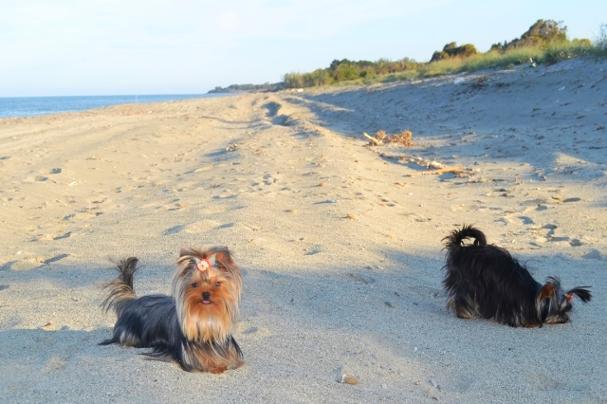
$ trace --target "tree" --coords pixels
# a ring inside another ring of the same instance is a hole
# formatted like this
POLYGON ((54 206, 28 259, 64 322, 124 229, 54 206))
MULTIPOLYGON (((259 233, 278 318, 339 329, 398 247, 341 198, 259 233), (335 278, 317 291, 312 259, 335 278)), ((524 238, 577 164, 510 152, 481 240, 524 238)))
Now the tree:
POLYGON ((438 51, 434 52, 430 61, 433 62, 454 57, 468 57, 473 55, 477 53, 476 47, 472 44, 465 44, 461 46, 457 46, 456 42, 450 42, 444 46, 442 51, 438 51))

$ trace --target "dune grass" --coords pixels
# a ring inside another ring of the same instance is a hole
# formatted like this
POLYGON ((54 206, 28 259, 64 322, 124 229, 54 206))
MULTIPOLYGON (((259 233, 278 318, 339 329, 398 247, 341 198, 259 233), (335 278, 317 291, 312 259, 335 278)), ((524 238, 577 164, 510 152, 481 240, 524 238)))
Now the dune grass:
POLYGON ((310 73, 292 73, 285 76, 285 83, 287 87, 307 87, 327 85, 348 85, 381 83, 434 77, 438 76, 496 68, 507 68, 525 64, 552 64, 564 60, 585 57, 607 57, 607 47, 592 43, 586 40, 569 40, 541 46, 531 46, 514 48, 504 51, 494 50, 465 57, 453 57, 433 62, 421 63, 409 62, 402 64, 402 71, 384 74, 375 72, 373 68, 374 62, 366 62, 365 68, 358 77, 354 78, 352 76, 341 78, 331 74, 330 69, 319 69, 310 73))
POLYGON ((525 47, 512 49, 505 52, 493 51, 475 55, 465 58, 454 58, 443 60, 433 63, 425 64, 420 70, 420 74, 424 77, 463 72, 474 71, 491 68, 514 66, 527 63, 546 64, 550 64, 569 59, 587 56, 606 56, 607 54, 599 49, 587 43, 564 42, 544 47, 525 47))

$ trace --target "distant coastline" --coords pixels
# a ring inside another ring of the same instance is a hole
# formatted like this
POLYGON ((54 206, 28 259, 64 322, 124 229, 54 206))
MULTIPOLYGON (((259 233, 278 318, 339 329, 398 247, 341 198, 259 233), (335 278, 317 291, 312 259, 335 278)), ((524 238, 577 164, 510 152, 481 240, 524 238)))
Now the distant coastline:
POLYGON ((43 115, 66 112, 73 112, 124 104, 139 103, 150 103, 157 102, 174 101, 199 98, 205 98, 221 96, 227 94, 217 93, 211 94, 175 94, 153 95, 127 95, 93 96, 57 96, 35 97, 0 97, 0 118, 19 117, 27 117, 43 115))
POLYGON ((207 94, 230 94, 246 92, 273 92, 281 90, 285 88, 285 82, 278 82, 276 83, 252 84, 233 84, 226 87, 222 87, 218 86, 208 92, 207 94))

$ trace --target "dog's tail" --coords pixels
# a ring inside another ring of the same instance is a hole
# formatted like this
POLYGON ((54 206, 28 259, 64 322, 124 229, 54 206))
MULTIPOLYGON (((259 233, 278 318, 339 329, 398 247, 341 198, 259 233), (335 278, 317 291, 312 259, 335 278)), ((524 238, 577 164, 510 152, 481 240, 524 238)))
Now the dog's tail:
POLYGON ((579 287, 576 287, 566 292, 566 295, 569 301, 573 297, 571 296, 576 295, 585 303, 589 302, 591 300, 592 296, 591 292, 588 290, 591 286, 583 286, 579 287))
POLYGON ((134 257, 130 257, 122 260, 115 266, 119 273, 117 278, 105 285, 105 289, 109 289, 109 293, 102 303, 102 307, 106 312, 113 308, 118 315, 121 312, 123 304, 136 298, 133 286, 133 276, 137 269, 138 258, 134 257))
POLYGON ((470 225, 464 225, 461 229, 457 229, 451 232, 449 236, 446 237, 442 240, 446 240, 445 245, 448 250, 453 250, 463 246, 462 242, 466 239, 470 238, 474 239, 473 246, 483 246, 487 245, 486 237, 483 232, 476 228, 470 225))

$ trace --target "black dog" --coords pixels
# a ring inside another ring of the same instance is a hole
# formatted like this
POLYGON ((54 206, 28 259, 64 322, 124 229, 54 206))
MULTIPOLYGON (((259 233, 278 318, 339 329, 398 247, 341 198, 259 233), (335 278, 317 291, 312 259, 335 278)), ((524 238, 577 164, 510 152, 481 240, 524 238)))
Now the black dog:
POLYGON ((487 244, 485 235, 479 230, 471 226, 463 226, 461 230, 455 230, 446 238, 447 260, 444 268, 446 272, 443 284, 449 296, 447 306, 460 318, 468 319, 475 318, 493 319, 497 322, 515 327, 541 327, 544 323, 551 324, 569 322, 568 312, 572 309, 573 296, 577 295, 584 303, 591 300, 589 286, 577 287, 564 292, 557 277, 548 277, 544 286, 535 281, 528 271, 503 248, 487 244), (462 241, 468 238, 474 239, 473 245, 464 245, 462 241))

